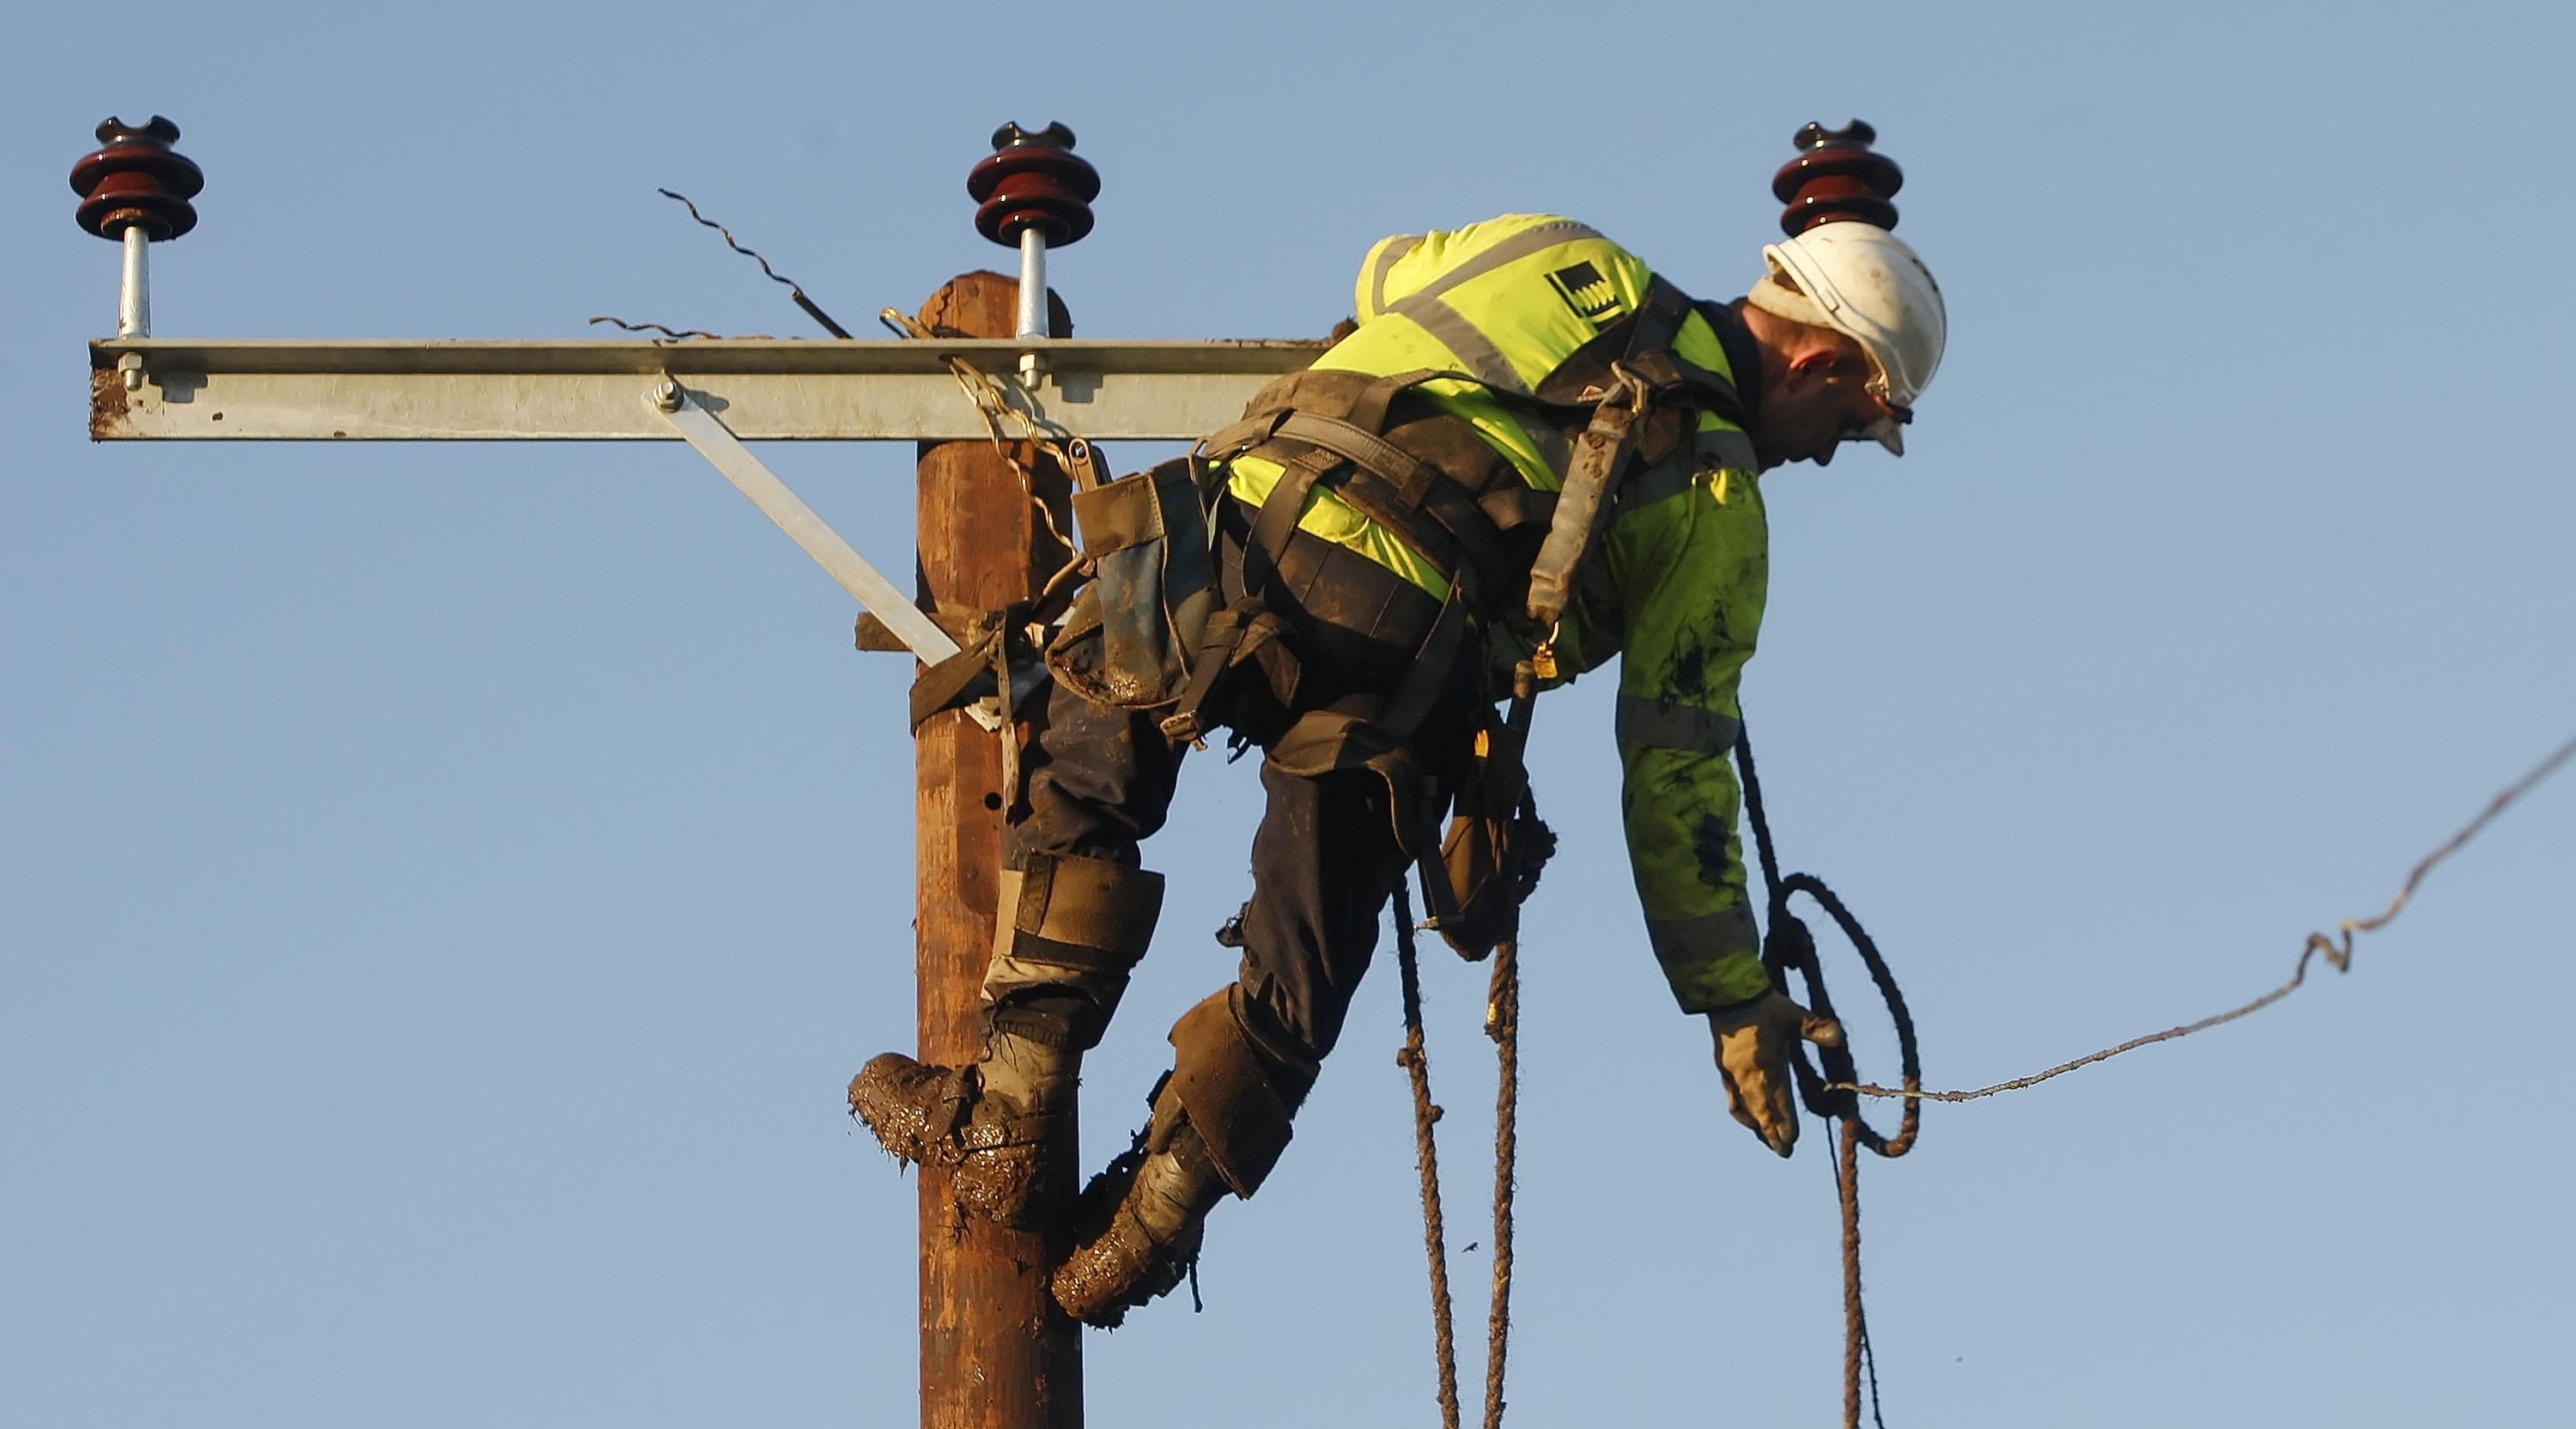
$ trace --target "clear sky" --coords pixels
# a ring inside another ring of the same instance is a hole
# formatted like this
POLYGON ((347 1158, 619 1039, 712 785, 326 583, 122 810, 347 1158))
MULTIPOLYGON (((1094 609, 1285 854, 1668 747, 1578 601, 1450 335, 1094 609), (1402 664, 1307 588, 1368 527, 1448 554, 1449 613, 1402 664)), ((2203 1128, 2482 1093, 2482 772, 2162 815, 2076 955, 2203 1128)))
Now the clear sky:
MULTIPOLYGON (((1996 1081, 2274 986, 2310 930, 2381 907, 2409 865, 2576 725, 2567 367, 2571 12, 2535 5, 1282 6, 481 5, 26 8, 0 71, 0 1424, 46 1426, 905 1424, 914 1416, 913 1187, 843 1115, 842 1084, 869 1054, 911 1043, 910 763, 900 661, 849 650, 850 602, 683 446, 90 446, 82 341, 113 331, 116 250, 77 231, 64 175, 101 117, 170 114, 209 177, 199 232, 153 254, 161 336, 579 337, 595 312, 726 332, 810 333, 783 295, 652 191, 687 191, 852 324, 1007 255, 973 235, 962 180, 997 122, 1064 120, 1106 178, 1097 231, 1054 274, 1088 336, 1319 336, 1348 310, 1350 273, 1376 237, 1526 209, 1581 215, 1704 296, 1740 293, 1777 216, 1766 183, 1799 123, 1867 117, 1908 172, 1903 228, 1945 283, 1955 336, 1900 463, 1870 453, 1766 478, 1775 536, 1771 617, 1745 696, 1788 858, 1841 886, 1898 962, 1939 1084, 1996 1081)), ((1869 1283, 1891 1425, 2530 1424, 2563 1416, 2574 1159, 2546 1109, 2566 1071, 2576 782, 2559 781, 2472 845, 2357 962, 2255 1020, 1997 1101, 1934 1110, 1914 1158, 1866 1166, 1869 1283)), ((1823 1137, 1782 1165, 1726 1119, 1702 1024, 1674 1012, 1646 949, 1619 843, 1607 679, 1542 704, 1539 794, 1566 840, 1529 920, 1515 1423, 1832 1423, 1838 1396, 1837 1232, 1823 1137)), ((1202 1316, 1167 1301, 1087 1346, 1095 1425, 1432 1423, 1430 1345, 1392 969, 1379 969, 1272 1185, 1213 1218, 1202 1316)), ((1162 937, 1087 1080, 1093 1162, 1131 1127, 1177 1011, 1231 975, 1209 932, 1244 895, 1255 771, 1206 761, 1150 861, 1175 879, 1162 937)), ((1427 964, 1462 1322, 1480 1324, 1490 1060, 1477 1030, 1482 970, 1427 964)), ((908 563, 908 449, 775 447, 773 464, 881 563, 908 563)))

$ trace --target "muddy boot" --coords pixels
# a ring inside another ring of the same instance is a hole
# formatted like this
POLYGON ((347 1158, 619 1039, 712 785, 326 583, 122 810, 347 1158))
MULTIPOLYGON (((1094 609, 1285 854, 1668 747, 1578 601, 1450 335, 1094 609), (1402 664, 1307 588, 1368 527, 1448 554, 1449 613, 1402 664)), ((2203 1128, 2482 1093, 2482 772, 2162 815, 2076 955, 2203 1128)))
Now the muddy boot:
POLYGON ((957 1203, 966 1213, 1017 1229, 1041 1229, 1057 1217, 1045 1163, 1068 1124, 1083 1051, 1096 1044, 1150 938, 1163 894, 1160 875, 1093 859, 1032 854, 1023 869, 1005 871, 1001 885, 1002 921, 983 992, 988 1031, 985 1057, 971 1066, 943 1066, 888 1052, 871 1060, 849 1086, 849 1104, 887 1150, 906 1163, 951 1167, 957 1203))
POLYGON ((1051 1291, 1067 1313, 1088 1324, 1114 1328, 1126 1313, 1179 1285, 1196 1260, 1205 1214, 1228 1192, 1247 1198, 1256 1191, 1288 1144, 1294 1109, 1313 1078, 1257 1050, 1236 1012, 1233 988, 1210 997, 1186 1012, 1172 1030, 1175 1066, 1154 1096, 1152 1120, 1140 1149, 1121 1158, 1085 1189, 1076 1211, 1076 1248, 1051 1279, 1051 1291))
POLYGON ((881 1145, 903 1162, 951 1168, 956 1202, 968 1213, 1012 1228, 1031 1229, 1046 1225, 1055 1210, 1045 1195, 1044 1158, 1065 1127, 1076 1089, 1079 1054, 1008 1033, 997 1033, 989 1040, 986 1060, 971 1066, 945 1068, 891 1052, 872 1059, 848 1087, 851 1110, 867 1123, 881 1145))
POLYGON ((1060 1306, 1073 1318, 1100 1328, 1117 1328, 1127 1311, 1171 1291, 1187 1276, 1197 1257, 1205 1215, 1229 1190, 1183 1112, 1175 1125, 1148 1134, 1161 1147, 1123 1155, 1086 1187, 1075 1210, 1077 1247, 1052 1276, 1049 1288, 1060 1306))

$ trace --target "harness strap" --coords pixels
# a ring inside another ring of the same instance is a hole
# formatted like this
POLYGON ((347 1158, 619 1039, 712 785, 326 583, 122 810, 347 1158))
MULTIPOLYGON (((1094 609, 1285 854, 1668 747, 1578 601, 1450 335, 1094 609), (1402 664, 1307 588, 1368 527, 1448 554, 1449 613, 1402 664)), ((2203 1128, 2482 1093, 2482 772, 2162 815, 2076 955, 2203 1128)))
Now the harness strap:
POLYGON ((1332 488, 1359 511, 1391 529, 1446 570, 1454 586, 1464 588, 1473 603, 1484 591, 1510 588, 1510 572, 1494 525, 1487 515, 1455 486, 1444 483, 1419 503, 1407 503, 1396 488, 1361 467, 1340 478, 1332 488))
POLYGON ((1175 743, 1198 743, 1205 733, 1199 713, 1221 678, 1231 668, 1235 651, 1247 630, 1249 612, 1240 604, 1217 612, 1209 617, 1200 647, 1191 658, 1189 679, 1172 712, 1158 722, 1159 731, 1175 743))
POLYGON ((1632 449, 1632 433, 1659 395, 1655 382, 1628 364, 1666 350, 1691 311, 1688 298, 1658 276, 1650 285, 1646 303, 1633 317, 1626 354, 1609 365, 1610 382, 1600 394, 1591 422, 1581 436, 1551 516, 1550 528, 1529 576, 1527 614, 1538 625, 1553 630, 1570 599, 1575 570, 1610 510, 1609 495, 1626 473, 1632 449))
POLYGON ((1247 540, 1241 579, 1247 598, 1257 595, 1275 573, 1278 557, 1295 533, 1310 491, 1341 459, 1340 455, 1318 445, 1290 460, 1259 510, 1247 540))
POLYGON ((1291 461, 1261 506, 1244 552, 1242 574, 1244 599, 1209 618, 1200 646, 1191 659, 1189 680, 1171 713, 1158 723, 1162 734, 1176 742, 1197 742, 1205 734, 1200 712, 1229 668, 1253 618, 1262 611, 1259 593, 1276 571, 1278 554, 1294 534, 1307 496, 1321 476, 1341 459, 1318 446, 1291 461))
POLYGON ((1374 431, 1346 420, 1318 412, 1294 411, 1276 428, 1275 436, 1326 448, 1395 486, 1398 497, 1410 505, 1419 504, 1445 472, 1380 436, 1374 431))
POLYGON ((1474 610, 1522 584, 1502 537, 1545 522, 1549 533, 1530 581, 1530 608, 1551 623, 1562 610, 1573 569, 1608 510, 1607 496, 1624 474, 1632 429, 1659 395, 1688 393, 1691 406, 1736 408, 1724 381, 1668 354, 1692 308, 1686 294, 1655 276, 1640 309, 1628 318, 1624 357, 1609 368, 1617 384, 1610 392, 1585 391, 1575 403, 1499 390, 1469 374, 1426 368, 1382 376, 1311 369, 1280 378, 1256 396, 1243 419, 1205 437, 1193 454, 1217 459, 1243 454, 1275 442, 1298 446, 1261 504, 1244 547, 1241 603, 1209 621, 1185 691, 1161 728, 1175 740, 1201 737, 1200 713, 1235 656, 1319 483, 1443 568, 1452 583, 1439 615, 1379 723, 1407 739, 1439 698, 1474 610), (1560 421, 1588 410, 1591 419, 1561 494, 1534 490, 1506 468, 1499 482, 1490 463, 1473 476, 1386 437, 1394 402, 1402 393, 1432 379, 1468 381, 1515 407, 1560 421))
POLYGON ((1400 739, 1409 740, 1432 710, 1444 689, 1470 624, 1467 608, 1455 586, 1377 723, 1400 739))
POLYGON ((1538 625, 1553 631, 1571 597, 1574 573, 1609 506, 1608 493, 1622 475, 1630 453, 1632 428, 1650 401, 1649 390, 1620 364, 1612 365, 1614 387, 1579 440, 1553 513, 1550 528, 1530 573, 1526 613, 1538 625))
POLYGON ((1205 437, 1197 449, 1210 457, 1238 453, 1269 439, 1292 415, 1309 414, 1337 418, 1371 434, 1383 431, 1394 399, 1408 389, 1436 379, 1477 380, 1468 374, 1425 368, 1381 377, 1327 369, 1310 369, 1285 375, 1264 387, 1248 404, 1245 417, 1205 437))
POLYGON ((1500 487, 1489 478, 1472 482, 1461 473, 1406 449, 1366 425, 1387 418, 1380 401, 1425 379, 1416 372, 1373 383, 1348 405, 1345 415, 1301 408, 1229 429, 1224 438, 1266 432, 1262 440, 1292 441, 1328 451, 1350 463, 1350 472, 1329 474, 1328 485, 1362 512, 1447 569, 1453 580, 1467 583, 1471 605, 1485 592, 1509 589, 1515 582, 1499 540, 1503 532, 1531 523, 1535 511, 1552 509, 1553 496, 1535 492, 1515 478, 1500 487))
POLYGON ((1556 493, 1542 491, 1515 481, 1475 498, 1475 505, 1497 529, 1506 533, 1529 526, 1548 525, 1558 498, 1556 493))

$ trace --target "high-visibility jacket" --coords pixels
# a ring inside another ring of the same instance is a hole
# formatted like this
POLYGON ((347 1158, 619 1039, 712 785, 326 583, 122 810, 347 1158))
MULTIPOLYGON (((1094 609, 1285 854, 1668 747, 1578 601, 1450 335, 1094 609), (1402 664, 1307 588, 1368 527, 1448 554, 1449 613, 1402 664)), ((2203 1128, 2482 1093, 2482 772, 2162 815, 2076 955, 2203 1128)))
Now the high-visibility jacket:
MULTIPOLYGON (((1625 778, 1621 804, 1632 866, 1653 950, 1683 1010, 1695 1013, 1750 999, 1767 990, 1735 822, 1740 793, 1728 755, 1740 728, 1739 674, 1754 650, 1767 588, 1767 530, 1751 440, 1734 421, 1703 411, 1694 436, 1656 464, 1631 473, 1614 495, 1614 516, 1586 553, 1555 646, 1561 683, 1622 654, 1616 730, 1625 778)), ((1535 489, 1558 490, 1570 459, 1567 433, 1511 397, 1543 394, 1575 360, 1599 361, 1600 336, 1644 305, 1653 274, 1643 261, 1584 225, 1556 216, 1512 215, 1450 231, 1391 237, 1373 247, 1357 280, 1357 329, 1313 364, 1319 369, 1382 376, 1432 369, 1463 375, 1427 381, 1407 394, 1471 425, 1535 489)), ((1299 529, 1354 549, 1437 596, 1450 584, 1438 565, 1330 490, 1309 493, 1299 529)), ((1670 343, 1674 355, 1731 383, 1736 378, 1714 328, 1694 310, 1670 343)), ((1280 464, 1246 454, 1230 464, 1229 490, 1257 507, 1281 475, 1280 464)), ((1531 632, 1488 631, 1497 650, 1525 652, 1531 632)))

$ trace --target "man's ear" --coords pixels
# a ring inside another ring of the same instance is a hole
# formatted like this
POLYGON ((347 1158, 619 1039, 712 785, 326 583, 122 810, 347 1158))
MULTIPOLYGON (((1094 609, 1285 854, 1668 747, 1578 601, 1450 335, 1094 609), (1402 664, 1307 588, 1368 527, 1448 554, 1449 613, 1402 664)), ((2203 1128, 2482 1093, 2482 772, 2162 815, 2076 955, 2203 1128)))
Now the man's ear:
POLYGON ((1824 387, 1837 373, 1839 366, 1838 354, 1826 348, 1811 348, 1790 359, 1784 374, 1783 389, 1790 395, 1807 395, 1824 387))

